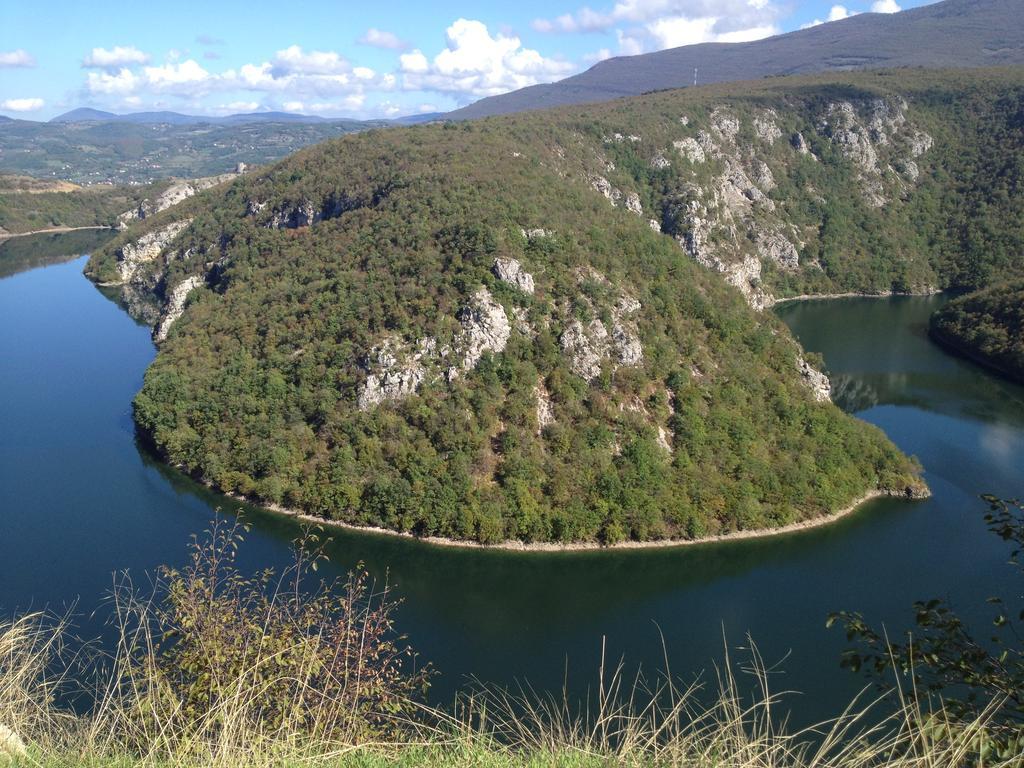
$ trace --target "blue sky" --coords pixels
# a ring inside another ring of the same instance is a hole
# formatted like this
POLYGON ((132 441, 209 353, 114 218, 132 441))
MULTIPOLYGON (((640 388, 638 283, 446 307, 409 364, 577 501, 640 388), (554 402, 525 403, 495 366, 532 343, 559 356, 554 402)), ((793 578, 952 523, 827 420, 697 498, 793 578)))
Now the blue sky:
POLYGON ((811 0, 526 0, 515 2, 443 0, 429 3, 349 3, 338 0, 308 0, 298 3, 259 3, 252 0, 180 0, 176 2, 3 2, 0 8, 0 114, 42 120, 81 105, 119 112, 164 109, 203 115, 277 109, 329 116, 382 117, 450 109, 486 96, 574 74, 609 56, 634 54, 699 42, 750 40, 861 12, 892 12, 924 4, 926 0, 853 0, 840 4, 811 0))

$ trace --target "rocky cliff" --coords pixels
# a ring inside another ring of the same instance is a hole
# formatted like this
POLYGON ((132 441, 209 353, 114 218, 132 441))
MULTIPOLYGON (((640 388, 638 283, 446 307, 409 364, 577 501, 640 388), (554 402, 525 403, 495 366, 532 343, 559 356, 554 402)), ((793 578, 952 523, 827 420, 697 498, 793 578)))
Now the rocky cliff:
POLYGON ((975 262, 963 259, 963 211, 996 203, 1013 222, 1013 197, 980 200, 979 179, 995 166, 1014 179, 1014 120, 1024 99, 1020 73, 943 77, 918 73, 891 80, 881 77, 769 82, 720 92, 653 94, 622 104, 458 125, 434 125, 368 134, 301 152, 281 164, 188 199, 132 227, 90 262, 89 274, 152 300, 139 311, 156 326, 161 348, 136 404, 137 419, 168 457, 219 488, 348 522, 486 541, 509 539, 603 540, 681 537, 790 522, 838 508, 870 488, 901 493, 918 487, 914 469, 879 433, 845 416, 829 402, 832 386, 766 307, 792 294, 909 291, 956 285, 975 262))

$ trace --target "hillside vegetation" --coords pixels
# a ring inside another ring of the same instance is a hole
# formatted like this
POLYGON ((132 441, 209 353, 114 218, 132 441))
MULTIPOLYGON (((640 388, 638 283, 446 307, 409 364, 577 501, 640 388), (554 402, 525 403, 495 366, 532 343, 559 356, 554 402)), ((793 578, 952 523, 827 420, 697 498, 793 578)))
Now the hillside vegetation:
POLYGON ((52 191, 27 182, 20 177, 0 177, 0 234, 7 233, 17 234, 57 227, 114 226, 120 214, 139 205, 142 200, 158 191, 160 186, 110 186, 62 191, 52 191))
POLYGON ((938 341, 982 364, 999 371, 1019 381, 1024 381, 1024 281, 1017 280, 966 295, 951 302, 933 316, 930 325, 930 334, 938 341))
POLYGON ((136 419, 167 459, 219 488, 347 523, 492 543, 508 540, 578 542, 691 538, 803 521, 840 509, 867 491, 917 492, 914 468, 880 433, 826 403, 827 387, 779 321, 755 310, 787 295, 849 291, 884 292, 978 285, 1019 266, 1022 201, 1010 192, 1019 172, 1024 72, 897 72, 794 79, 653 94, 610 104, 462 123, 376 131, 325 143, 149 218, 94 256, 87 271, 98 282, 118 284, 131 311, 153 323, 162 348, 136 401, 136 419))

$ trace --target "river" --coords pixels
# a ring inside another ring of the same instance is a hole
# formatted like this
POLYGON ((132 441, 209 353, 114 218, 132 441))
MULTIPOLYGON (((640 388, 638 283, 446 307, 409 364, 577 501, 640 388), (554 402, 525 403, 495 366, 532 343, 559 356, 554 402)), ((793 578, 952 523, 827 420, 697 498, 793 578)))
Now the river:
MULTIPOLYGON (((603 637, 610 657, 654 671, 662 667, 662 635, 675 673, 687 680, 721 662, 724 645, 741 661, 749 633, 768 662, 779 662, 772 687, 802 692, 789 700, 798 721, 835 715, 865 681, 837 666, 846 638, 824 624, 830 610, 854 609, 895 631, 907 626, 914 599, 948 596, 970 619, 985 620, 984 598, 999 591, 1010 575, 1005 545, 986 531, 979 494, 1024 495, 1024 390, 930 344, 925 333, 927 317, 944 300, 940 297, 803 301, 777 310, 808 349, 822 353, 836 385, 838 403, 885 430, 902 449, 920 458, 935 496, 925 501, 877 500, 833 525, 784 536, 682 548, 578 553, 526 553, 448 549, 396 538, 336 531, 328 572, 343 573, 359 561, 396 586, 404 601, 397 614, 398 628, 440 672, 432 692, 436 701, 446 701, 471 677, 502 684, 524 679, 541 689, 560 690, 567 675, 572 691, 594 684, 603 637)), ((148 329, 137 324, 82 276, 84 257, 61 262, 59 241, 50 241, 53 265, 34 257, 21 272, 3 268, 7 253, 0 256, 0 617, 18 610, 75 605, 85 631, 94 631, 115 571, 129 570, 137 578, 161 564, 183 563, 189 536, 205 529, 218 506, 231 513, 240 507, 154 461, 136 442, 130 403, 155 352, 148 329)), ((285 565, 298 527, 290 520, 246 507, 253 527, 241 554, 248 569, 285 565)))

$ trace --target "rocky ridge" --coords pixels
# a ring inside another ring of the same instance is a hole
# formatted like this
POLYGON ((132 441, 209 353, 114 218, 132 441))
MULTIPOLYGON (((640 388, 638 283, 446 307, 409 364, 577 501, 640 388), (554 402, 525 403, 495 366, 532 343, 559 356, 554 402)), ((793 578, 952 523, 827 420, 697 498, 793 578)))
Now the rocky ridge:
POLYGON ((200 192, 226 182, 233 180, 246 171, 245 163, 240 163, 235 172, 206 177, 187 180, 175 181, 155 198, 143 200, 136 208, 124 212, 118 217, 117 229, 124 231, 136 221, 141 221, 174 206, 188 198, 200 192))
MULTIPOLYGON (((683 168, 683 183, 660 201, 661 219, 651 219, 651 227, 676 239, 682 249, 704 267, 722 274, 756 310, 765 309, 776 301, 761 276, 765 267, 781 273, 819 268, 813 261, 801 261, 804 233, 796 228, 777 204, 789 202, 783 198, 775 200, 780 181, 799 168, 800 162, 820 162, 811 145, 829 146, 850 169, 865 205, 876 209, 887 205, 919 181, 921 171, 918 160, 932 148, 933 137, 911 123, 908 101, 899 96, 830 101, 823 106, 808 106, 809 112, 796 121, 769 106, 744 117, 725 104, 714 108, 704 121, 685 114, 677 122, 682 136, 672 139, 667 147, 659 147, 637 135, 627 143, 614 138, 604 143, 610 147, 626 145, 631 152, 649 152, 648 166, 657 171, 676 166, 683 168)), ((616 170, 616 162, 600 153, 594 158, 598 168, 583 170, 588 184, 617 208, 620 204, 637 215, 643 215, 643 200, 637 192, 624 190, 606 175, 616 170)))

